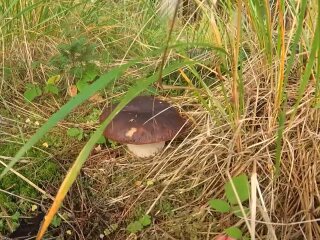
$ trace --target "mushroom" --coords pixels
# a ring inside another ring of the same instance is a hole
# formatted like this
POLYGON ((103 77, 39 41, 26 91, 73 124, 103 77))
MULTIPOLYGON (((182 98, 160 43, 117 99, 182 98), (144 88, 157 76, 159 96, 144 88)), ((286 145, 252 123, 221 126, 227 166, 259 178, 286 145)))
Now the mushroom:
MULTIPOLYGON (((118 113, 108 125, 104 132, 104 136, 109 139, 119 143, 126 144, 130 152, 139 157, 148 157, 153 156, 160 152, 164 147, 166 141, 173 139, 184 128, 186 121, 185 119, 181 117, 178 111, 168 103, 153 96, 139 96, 135 98, 118 113)), ((110 114, 116 105, 111 106, 104 109, 100 117, 100 122, 103 122, 110 114)))

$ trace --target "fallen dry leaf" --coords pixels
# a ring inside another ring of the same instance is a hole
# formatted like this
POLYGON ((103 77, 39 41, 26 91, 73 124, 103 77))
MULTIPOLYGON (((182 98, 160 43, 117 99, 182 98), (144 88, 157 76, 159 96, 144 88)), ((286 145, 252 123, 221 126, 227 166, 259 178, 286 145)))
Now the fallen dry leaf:
POLYGON ((98 145, 98 146, 94 148, 97 153, 101 151, 102 150, 101 145, 98 145))
POLYGON ((77 95, 77 90, 78 92, 76 85, 73 85, 69 86, 68 92, 71 97, 75 97, 73 96, 77 95))

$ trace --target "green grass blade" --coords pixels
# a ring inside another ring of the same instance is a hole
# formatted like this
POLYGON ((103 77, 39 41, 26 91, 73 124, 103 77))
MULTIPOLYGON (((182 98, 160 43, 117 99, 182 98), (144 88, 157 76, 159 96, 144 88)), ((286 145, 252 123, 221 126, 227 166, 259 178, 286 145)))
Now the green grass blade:
POLYGON ((19 1, 20 0, 14 0, 16 1, 11 1, 11 3, 7 9, 5 9, 7 10, 3 12, 1 19, 3 21, 7 16, 9 12, 10 14, 10 12, 19 1))
POLYGON ((10 168, 14 166, 14 165, 25 153, 27 151, 34 145, 52 128, 62 119, 76 107, 82 103, 96 92, 106 86, 114 80, 123 74, 125 70, 135 63, 132 62, 113 69, 107 73, 103 75, 88 88, 84 91, 81 92, 73 98, 67 103, 58 111, 51 116, 48 120, 27 142, 18 152, 3 171, 0 176, 0 179, 7 173, 10 168))
MULTIPOLYGON (((302 79, 300 80, 300 84, 298 90, 297 96, 297 100, 294 106, 294 110, 292 113, 290 122, 293 122, 293 120, 298 109, 299 104, 303 96, 303 94, 307 86, 316 58, 318 50, 319 45, 320 29, 320 12, 318 11, 317 23, 311 47, 310 54, 304 73, 302 79)), ((320 9, 320 4, 319 7, 320 9)))
POLYGON ((251 18, 251 22, 259 40, 259 44, 261 49, 263 49, 264 53, 269 64, 272 60, 272 38, 271 33, 272 33, 271 29, 270 8, 268 4, 264 1, 249 0, 245 3, 248 8, 248 14, 251 18))
POLYGON ((38 24, 36 24, 29 30, 33 30, 37 28, 54 19, 60 17, 60 18, 65 16, 60 16, 82 5, 84 4, 82 3, 78 3, 74 5, 69 7, 69 8, 64 9, 54 14, 50 14, 49 16, 46 16, 46 18, 42 19, 41 20, 38 24))
MULTIPOLYGON (((194 76, 199 82, 200 83, 202 88, 207 92, 207 94, 214 105, 224 117, 224 118, 229 120, 231 119, 228 119, 228 115, 225 110, 221 103, 213 98, 212 95, 210 88, 206 85, 199 74, 195 68, 191 66, 189 69, 194 76)), ((212 116, 215 116, 211 108, 201 96, 200 92, 197 90, 196 89, 196 93, 199 99, 202 104, 212 116)))
POLYGON ((292 43, 290 50, 291 54, 287 62, 286 67, 284 82, 284 88, 285 88, 289 75, 295 59, 296 58, 296 54, 297 46, 299 42, 302 33, 303 27, 303 23, 304 17, 307 7, 307 0, 302 0, 301 3, 301 7, 298 13, 298 22, 297 27, 292 43))
MULTIPOLYGON (((24 8, 22 11, 18 12, 15 16, 11 17, 9 21, 5 21, 3 25, 2 24, 1 28, 5 26, 16 19, 24 14, 33 10, 43 2, 40 1, 38 2, 37 2, 29 6, 24 8)), ((10 6, 5 13, 4 12, 3 18, 5 18, 7 14, 11 13, 13 12, 9 12, 14 6, 15 5, 10 5, 10 6)))
MULTIPOLYGON (((158 80, 158 74, 155 74, 150 77, 146 79, 142 79, 138 80, 135 86, 131 87, 124 97, 113 111, 95 132, 91 137, 83 148, 75 161, 69 171, 60 187, 55 199, 50 209, 40 230, 36 239, 42 239, 42 238, 56 213, 61 205, 63 200, 79 173, 84 163, 88 157, 95 144, 101 136, 103 132, 106 127, 120 110, 127 105, 130 101, 144 90, 151 84, 158 80)), ((163 75, 166 75, 192 62, 180 62, 172 65, 163 70, 163 75)))

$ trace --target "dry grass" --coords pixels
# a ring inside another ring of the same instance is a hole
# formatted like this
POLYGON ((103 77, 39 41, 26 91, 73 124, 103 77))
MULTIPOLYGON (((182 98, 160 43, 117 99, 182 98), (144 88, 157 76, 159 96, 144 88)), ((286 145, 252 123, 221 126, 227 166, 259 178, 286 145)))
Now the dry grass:
MULTIPOLYGON (((319 137, 318 132, 320 121, 319 111, 311 106, 314 90, 312 84, 308 87, 293 124, 286 124, 283 137, 281 172, 279 178, 274 178, 275 140, 274 133, 276 129, 270 129, 268 115, 273 103, 267 101, 271 93, 265 85, 267 76, 260 70, 256 58, 247 62, 245 79, 246 93, 246 114, 242 117, 240 126, 242 145, 241 151, 235 152, 236 137, 229 123, 217 121, 188 93, 183 96, 170 99, 195 123, 192 128, 181 140, 170 143, 164 153, 149 160, 141 160, 133 158, 122 147, 110 150, 106 149, 92 155, 84 168, 84 173, 94 182, 91 186, 95 200, 99 199, 97 208, 101 208, 107 218, 106 224, 121 223, 125 219, 132 219, 132 211, 141 208, 153 217, 155 223, 141 234, 141 239, 191 239, 196 236, 196 239, 212 239, 214 234, 212 230, 218 232, 231 225, 241 226, 243 230, 247 231, 243 220, 227 214, 223 215, 213 213, 206 204, 210 198, 223 198, 223 187, 229 177, 244 173, 253 176, 252 185, 256 175, 257 190, 262 193, 250 207, 252 212, 256 208, 256 227, 255 231, 257 239, 316 239, 320 236, 319 227, 319 203, 318 180, 319 170, 317 162, 319 158, 319 137), (170 201, 173 207, 169 218, 162 204, 170 201), (145 183, 150 179, 154 184, 149 186, 145 183)), ((293 72, 290 77, 289 96, 295 96, 294 91, 298 72, 293 72)), ((113 237, 122 240, 124 232, 120 230, 113 237)), ((290 115, 290 106, 286 114, 290 115)), ((218 92, 215 87, 211 91, 218 92)))
MULTIPOLYGON (((276 156, 276 137, 277 125, 274 121, 274 101, 275 97, 274 84, 279 64, 279 59, 266 66, 264 57, 251 30, 247 26, 245 46, 250 46, 250 55, 243 63, 244 111, 241 115, 236 129, 232 117, 224 115, 215 106, 215 101, 224 106, 230 106, 231 78, 228 74, 221 76, 219 66, 215 65, 217 57, 209 54, 200 57, 201 61, 214 61, 209 70, 217 74, 229 94, 225 99, 221 85, 213 84, 208 86, 211 95, 205 94, 206 89, 198 89, 213 112, 208 112, 191 90, 185 90, 181 96, 170 96, 170 92, 162 91, 163 95, 179 108, 188 117, 192 127, 182 137, 171 142, 162 154, 151 159, 136 159, 121 146, 94 150, 84 166, 81 176, 69 194, 64 204, 64 210, 68 215, 68 226, 61 230, 63 236, 71 225, 78 239, 97 239, 105 229, 113 224, 120 226, 105 239, 135 239, 134 235, 129 235, 125 229, 127 225, 144 213, 152 215, 152 225, 137 235, 141 239, 212 239, 226 228, 232 226, 239 226, 249 237, 249 232, 253 230, 256 239, 320 239, 320 226, 319 159, 320 159, 319 142, 320 115, 318 109, 314 108, 315 80, 311 78, 293 121, 285 123, 282 141, 280 175, 275 179, 274 163, 276 156), (208 201, 213 198, 223 198, 223 187, 230 177, 245 172, 251 179, 252 193, 257 193, 244 206, 249 207, 252 214, 248 219, 241 219, 231 214, 221 214, 213 212, 208 205, 208 201), (241 141, 240 149, 238 143, 239 137, 241 141)), ((63 98, 40 97, 39 104, 26 105, 22 95, 26 82, 46 83, 48 66, 42 66, 36 70, 32 70, 30 63, 35 59, 44 61, 56 53, 56 46, 66 39, 47 38, 36 43, 21 43, 17 40, 12 42, 10 49, 6 48, 2 55, 10 56, 5 63, 19 66, 10 79, 20 79, 2 83, 0 107, 8 112, 9 118, 3 120, 21 125, 25 124, 24 119, 29 118, 43 122, 68 99, 67 93, 63 98), (16 118, 17 114, 22 116, 21 120, 16 118)), ((291 116, 304 63, 297 58, 294 70, 290 73, 287 87, 288 103, 285 112, 288 120, 291 116)), ((61 169, 65 170, 82 146, 82 143, 68 143, 68 139, 63 139, 66 149, 59 153, 60 149, 47 150, 58 161, 62 160, 61 169)), ((68 119, 58 125, 54 132, 60 133, 72 126, 80 126, 86 129, 94 129, 97 123, 81 123, 68 119)), ((137 35, 126 36, 134 42, 121 39, 130 47, 140 40, 143 51, 150 48, 137 35)), ((8 139, 13 136, 20 142, 21 135, 6 126, 0 133, 8 139)), ((75 110, 74 115, 83 114, 88 107, 103 107, 104 102, 95 102, 75 110)), ((94 39, 101 42, 100 49, 106 48, 101 39, 112 27, 102 30, 94 39)), ((40 189, 48 194, 55 195, 57 188, 49 185, 50 189, 40 189)), ((116 91, 112 94, 106 93, 108 102, 122 94, 116 91)), ((145 69, 132 69, 132 76, 139 76, 145 69)), ((150 66, 157 66, 159 59, 150 59, 150 66)), ((33 127, 23 131, 27 136, 34 132, 33 127)), ((50 205, 46 202, 39 204, 45 209, 50 205)), ((96 31, 88 29, 88 35, 94 35, 96 31)), ((293 34, 288 31, 285 39, 291 38, 293 34)), ((66 89, 70 80, 66 80, 66 89)))

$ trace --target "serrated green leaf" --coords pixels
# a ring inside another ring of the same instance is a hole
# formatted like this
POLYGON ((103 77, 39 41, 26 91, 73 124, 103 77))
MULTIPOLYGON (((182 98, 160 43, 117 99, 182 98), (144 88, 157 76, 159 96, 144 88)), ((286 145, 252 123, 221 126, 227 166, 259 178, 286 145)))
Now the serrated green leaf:
POLYGON ((128 228, 126 228, 128 232, 132 233, 136 233, 142 230, 143 229, 143 225, 138 221, 135 221, 131 223, 126 227, 128 228))
POLYGON ((58 95, 59 91, 58 87, 52 84, 47 84, 44 89, 45 93, 51 93, 57 95, 58 95))
POLYGON ((230 180, 233 182, 235 189, 235 193, 233 189, 230 181, 225 184, 225 191, 227 199, 228 200, 230 204, 237 204, 236 192, 237 194, 241 202, 243 202, 249 199, 249 183, 248 178, 245 174, 241 174, 241 175, 234 177, 230 180))
POLYGON ((26 91, 25 90, 24 95, 25 99, 31 102, 37 97, 41 95, 42 93, 42 92, 39 86, 32 84, 27 84, 26 91))
POLYGON ((53 75, 55 76, 51 76, 47 81, 47 84, 51 85, 55 85, 59 81, 61 76, 59 75, 53 75))
POLYGON ((68 128, 67 134, 68 136, 78 138, 76 139, 81 140, 83 137, 83 130, 80 128, 70 128, 69 130, 68 128))
POLYGON ((213 199, 209 200, 209 206, 213 209, 221 213, 225 213, 230 211, 230 205, 225 201, 221 199, 213 199))
POLYGON ((61 224, 61 220, 62 221, 60 217, 58 216, 54 216, 53 221, 52 219, 51 225, 56 228, 57 226, 58 228, 61 224))
POLYGON ((71 128, 67 130, 67 135, 73 137, 78 136, 79 132, 80 132, 78 128, 71 128))
POLYGON ((224 230, 224 231, 228 236, 236 239, 240 239, 242 236, 242 231, 238 228, 233 226, 231 227, 230 227, 224 230))
POLYGON ((97 66, 94 64, 88 64, 86 67, 86 68, 81 79, 82 81, 87 82, 93 81, 97 76, 99 73, 97 66))
POLYGON ((151 223, 151 217, 148 215, 144 215, 138 220, 142 225, 142 226, 146 227, 144 226, 149 226, 151 223))

